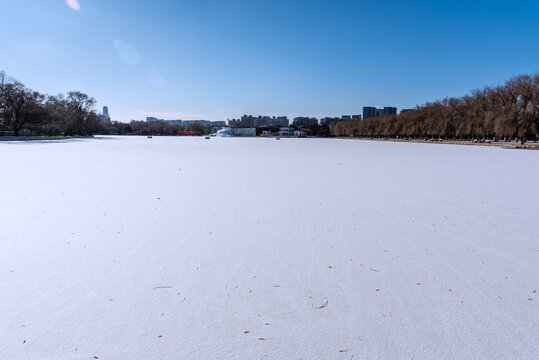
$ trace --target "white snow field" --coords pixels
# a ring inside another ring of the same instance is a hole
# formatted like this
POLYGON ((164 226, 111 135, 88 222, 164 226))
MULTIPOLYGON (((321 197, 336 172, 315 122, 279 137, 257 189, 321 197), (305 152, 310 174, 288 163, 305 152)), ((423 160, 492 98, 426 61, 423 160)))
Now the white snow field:
POLYGON ((356 359, 539 359, 539 152, 488 147, 318 139, 271 139, 255 138, 106 137, 84 140, 0 143, 0 359, 101 359, 356 359))

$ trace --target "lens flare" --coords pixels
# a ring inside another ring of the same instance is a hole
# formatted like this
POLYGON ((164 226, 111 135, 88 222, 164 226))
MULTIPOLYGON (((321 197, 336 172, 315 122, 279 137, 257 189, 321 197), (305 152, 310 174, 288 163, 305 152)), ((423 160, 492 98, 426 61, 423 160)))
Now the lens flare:
POLYGON ((81 7, 78 1, 79 0, 66 0, 67 5, 72 9, 76 11, 79 11, 81 7))
POLYGON ((133 47, 124 43, 120 40, 114 40, 113 45, 117 52, 121 60, 125 63, 129 65, 134 65, 138 64, 140 60, 140 56, 137 50, 133 47))

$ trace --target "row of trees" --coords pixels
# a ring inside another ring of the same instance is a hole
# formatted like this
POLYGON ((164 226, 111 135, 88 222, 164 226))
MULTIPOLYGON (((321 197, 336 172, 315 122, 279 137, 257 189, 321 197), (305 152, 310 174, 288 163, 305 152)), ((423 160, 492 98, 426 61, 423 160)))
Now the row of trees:
POLYGON ((94 111, 95 100, 87 95, 77 91, 70 92, 66 95, 48 96, 29 89, 17 80, 7 76, 4 72, 0 72, 0 132, 4 133, 8 131, 17 137, 23 130, 40 135, 64 135, 68 136, 79 135, 92 135, 100 130, 100 124, 99 115, 94 111))
MULTIPOLYGON (((183 132, 188 132, 204 134, 209 134, 216 131, 212 126, 208 126, 197 123, 192 123, 185 126, 179 125, 172 125, 166 122, 153 122, 135 121, 131 121, 128 125, 129 133, 133 135, 177 135, 183 132)), ((118 125, 113 124, 113 127, 118 125)))
POLYGON ((512 78, 502 85, 475 90, 469 95, 456 98, 446 98, 442 100, 418 106, 413 110, 394 115, 376 118, 335 122, 330 125, 332 136, 380 137, 394 138, 398 137, 415 138, 433 137, 465 139, 479 138, 500 139, 509 139, 518 138, 523 141, 539 139, 539 74, 531 76, 523 75, 512 78))

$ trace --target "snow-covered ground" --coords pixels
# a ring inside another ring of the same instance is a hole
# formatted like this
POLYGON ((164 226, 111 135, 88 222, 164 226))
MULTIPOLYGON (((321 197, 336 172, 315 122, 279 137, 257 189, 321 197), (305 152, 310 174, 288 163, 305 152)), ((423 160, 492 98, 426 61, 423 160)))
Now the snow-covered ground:
POLYGON ((539 177, 539 152, 468 146, 313 139, 214 138, 142 137, 112 137, 90 140, 0 143, 0 359, 175 359, 539 359, 539 177))

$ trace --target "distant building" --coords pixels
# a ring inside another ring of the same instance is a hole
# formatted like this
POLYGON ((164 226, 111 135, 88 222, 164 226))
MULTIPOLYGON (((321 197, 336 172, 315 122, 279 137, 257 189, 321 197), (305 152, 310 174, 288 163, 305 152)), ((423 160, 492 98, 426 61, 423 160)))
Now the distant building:
POLYGON ((273 116, 263 116, 243 115, 240 120, 235 119, 229 120, 229 126, 236 127, 252 127, 256 128, 261 127, 276 127, 289 126, 289 119, 285 116, 281 116, 277 117, 273 116))
POLYGON ((411 111, 415 111, 415 109, 402 109, 400 113, 403 113, 411 111))
POLYGON ((309 127, 314 125, 318 125, 318 119, 314 118, 306 117, 295 117, 292 124, 298 127, 309 127))
POLYGON ((240 119, 228 119, 228 126, 231 127, 242 127, 242 123, 240 119))
POLYGON ((279 136, 284 137, 288 137, 292 134, 293 134, 294 129, 289 127, 281 127, 279 131, 279 136))
POLYGON ((363 120, 373 117, 377 117, 377 110, 379 110, 375 107, 363 107, 363 120))
POLYGON ((289 126, 289 119, 285 116, 280 116, 278 117, 273 117, 270 123, 270 126, 277 127, 285 127, 289 126))
POLYGON ((241 126, 248 128, 254 128, 255 126, 255 124, 256 118, 251 115, 243 115, 241 118, 241 123, 240 121, 241 126))
POLYGON ((352 115, 352 120, 361 120, 362 118, 362 116, 360 115, 352 115))
POLYGON ((351 116, 349 115, 342 115, 341 118, 342 122, 343 121, 351 120, 351 116))
POLYGON ((305 135, 305 131, 301 130, 297 130, 293 128, 289 127, 281 127, 278 134, 281 137, 304 137, 305 135))
POLYGON ((337 121, 341 121, 342 119, 338 117, 325 117, 321 119, 320 120, 320 125, 324 126, 328 126, 332 123, 337 121))
POLYGON ((99 120, 102 122, 107 122, 111 120, 110 115, 109 117, 108 107, 106 106, 104 106, 102 115, 98 115, 99 120))
POLYGON ((110 118, 108 108, 109 107, 105 106, 103 108, 103 117, 109 119, 110 121, 110 118))
POLYGON ((363 118, 364 120, 371 117, 381 117, 389 115, 393 115, 397 113, 397 108, 395 107, 386 107, 378 109, 377 107, 363 107, 363 118))
POLYGON ((383 110, 383 115, 393 115, 397 114, 397 108, 395 107, 384 107, 383 110))

